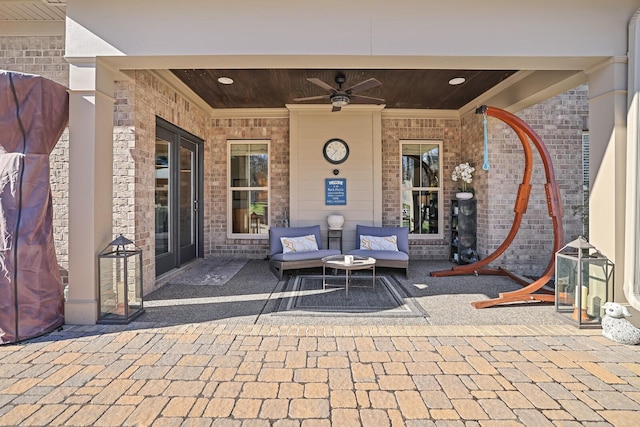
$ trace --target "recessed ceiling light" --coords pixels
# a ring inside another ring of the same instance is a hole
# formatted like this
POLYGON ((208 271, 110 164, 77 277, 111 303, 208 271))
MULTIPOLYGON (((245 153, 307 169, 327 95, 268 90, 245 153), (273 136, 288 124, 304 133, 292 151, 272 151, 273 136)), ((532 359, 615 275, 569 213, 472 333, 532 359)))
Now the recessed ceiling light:
POLYGON ((228 77, 219 77, 217 80, 219 83, 227 85, 230 85, 234 83, 233 79, 232 79, 228 77))
POLYGON ((451 85, 459 85, 465 82, 466 80, 465 78, 461 77, 455 77, 457 78, 453 78, 447 82, 451 85))

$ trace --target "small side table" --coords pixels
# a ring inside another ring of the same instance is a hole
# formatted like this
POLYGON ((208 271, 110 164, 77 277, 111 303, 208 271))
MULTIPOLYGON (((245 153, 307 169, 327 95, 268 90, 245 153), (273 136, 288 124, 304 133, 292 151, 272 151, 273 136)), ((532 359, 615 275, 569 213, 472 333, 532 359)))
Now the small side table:
POLYGON ((327 237, 327 249, 331 249, 331 242, 335 240, 339 241, 339 247, 341 252, 343 251, 342 236, 342 229, 333 229, 329 228, 328 230, 327 237))
POLYGON ((360 270, 370 269, 372 272, 372 281, 373 289, 375 292, 376 278, 376 271, 375 273, 376 260, 371 257, 366 257, 354 255, 352 263, 346 264, 344 255, 335 255, 322 258, 323 266, 323 291, 328 285, 326 282, 327 275, 326 274, 326 268, 331 268, 335 270, 345 270, 345 287, 346 297, 349 297, 348 293, 351 279, 351 271, 360 270))

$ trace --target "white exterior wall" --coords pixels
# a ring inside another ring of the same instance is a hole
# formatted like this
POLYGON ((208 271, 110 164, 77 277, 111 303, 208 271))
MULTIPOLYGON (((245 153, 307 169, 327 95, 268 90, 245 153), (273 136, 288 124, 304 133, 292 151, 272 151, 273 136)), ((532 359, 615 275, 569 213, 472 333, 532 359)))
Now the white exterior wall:
MULTIPOLYGON (((521 68, 544 68, 534 58, 564 57, 565 70, 582 57, 606 57, 626 54, 628 21, 640 4, 635 0, 615 0, 615 5, 599 0, 541 0, 533 2, 498 0, 445 2, 436 0, 402 0, 394 2, 383 0, 325 1, 320 9, 296 0, 277 0, 266 3, 260 0, 221 3, 202 0, 193 0, 187 3, 171 0, 111 0, 107 2, 89 2, 82 0, 67 0, 67 47, 69 56, 76 57, 153 55, 170 56, 229 55, 380 56, 431 56, 463 64, 484 61, 488 68, 504 66, 495 58, 515 58, 531 66, 521 68)), ((304 59, 327 66, 326 57, 304 59)), ((230 58, 230 60, 252 62, 255 58, 230 58)), ((354 58, 343 58, 341 62, 354 61, 354 58)), ((215 61, 215 58, 200 58, 204 61, 215 61)))
POLYGON ((290 151, 290 182, 291 226, 304 226, 321 224, 324 245, 326 241, 327 216, 331 214, 342 214, 345 218, 343 237, 343 249, 346 251, 356 249, 355 232, 357 224, 382 226, 382 211, 381 170, 382 166, 380 112, 382 108, 377 106, 346 110, 337 115, 325 107, 289 106, 292 110, 291 118, 290 151), (346 161, 338 165, 333 165, 323 159, 321 153, 326 141, 333 138, 342 139, 349 145, 350 153, 346 161), (325 181, 326 179, 340 178, 346 180, 346 205, 326 205, 325 194, 325 181), (339 170, 338 176, 333 174, 333 170, 339 170))

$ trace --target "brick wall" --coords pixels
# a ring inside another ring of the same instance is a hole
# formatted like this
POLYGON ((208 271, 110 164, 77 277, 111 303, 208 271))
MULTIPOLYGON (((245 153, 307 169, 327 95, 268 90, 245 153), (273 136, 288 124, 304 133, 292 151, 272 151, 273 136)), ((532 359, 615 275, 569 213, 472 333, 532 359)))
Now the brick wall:
POLYGON ((154 215, 155 193, 155 121, 157 115, 204 140, 204 256, 217 255, 263 258, 268 254, 268 243, 266 239, 228 239, 226 231, 227 221, 227 139, 271 139, 271 199, 270 220, 272 225, 282 225, 285 211, 289 206, 289 190, 288 119, 208 119, 205 113, 197 108, 150 73, 138 71, 132 81, 117 83, 115 94, 114 163, 114 233, 122 233, 131 237, 143 251, 144 277, 144 294, 150 292, 155 282, 154 256, 155 252, 154 215))
MULTIPOLYGON (((68 87, 69 81, 69 65, 64 59, 64 36, 0 36, 0 69, 12 71, 39 75, 68 87)), ((63 282, 68 283, 68 235, 67 231, 68 223, 68 158, 69 142, 68 129, 63 134, 50 155, 50 177, 53 205, 53 230, 57 259, 62 275, 63 282)))
POLYGON ((443 207, 444 223, 444 239, 433 240, 421 239, 410 239, 410 257, 417 259, 447 259, 449 251, 450 224, 447 213, 450 212, 450 201, 454 196, 456 189, 455 183, 450 178, 453 169, 459 162, 459 156, 461 132, 460 121, 447 119, 382 119, 382 146, 383 156, 382 175, 383 207, 382 220, 384 226, 397 226, 401 224, 400 160, 400 140, 435 140, 442 141, 443 170, 441 174, 444 188, 444 203, 443 207))
POLYGON ((113 156, 113 190, 114 194, 113 203, 113 235, 121 234, 133 240, 139 246, 136 233, 135 219, 136 165, 134 156, 138 151, 136 147, 135 122, 136 89, 135 81, 117 82, 114 89, 114 133, 113 156))
POLYGON ((155 125, 158 116, 205 140, 207 133, 207 122, 205 113, 148 71, 136 71, 132 81, 118 83, 116 89, 116 103, 115 107, 116 123, 114 138, 114 189, 116 193, 114 211, 114 232, 125 232, 143 251, 143 272, 144 294, 148 293, 154 288, 155 282, 155 125))
POLYGON ((64 52, 64 36, 0 36, 0 69, 38 75, 54 81, 68 87, 69 75, 69 65, 63 58, 64 52))
MULTIPOLYGON (((270 225, 281 225, 289 205, 289 144, 289 121, 285 119, 252 118, 248 119, 212 119, 150 73, 139 70, 131 81, 116 84, 114 122, 114 232, 130 236, 145 251, 144 270, 145 294, 152 288, 155 280, 154 253, 155 116, 159 116, 204 139, 205 256, 216 254, 262 258, 268 253, 265 239, 227 239, 226 218, 227 139, 270 139, 271 195, 270 225)), ((478 202, 478 249, 483 256, 494 251, 502 242, 511 226, 515 196, 523 168, 522 150, 516 136, 507 126, 495 119, 489 118, 489 131, 491 172, 482 171, 482 115, 469 114, 461 120, 429 119, 382 119, 383 174, 383 225, 400 224, 400 166, 399 139, 434 139, 443 141, 444 240, 412 240, 410 250, 413 258, 447 258, 450 231, 447 214, 457 186, 450 178, 453 166, 468 160, 477 168, 473 184, 478 202)), ((581 86, 517 114, 538 132, 552 156, 564 207, 565 242, 582 234, 581 138, 582 120, 587 114, 587 87, 581 86)), ((540 160, 536 153, 531 200, 520 231, 514 243, 495 264, 520 274, 534 276, 540 274, 549 261, 553 237, 547 210, 544 189, 545 178, 540 160)), ((64 36, 0 36, 0 69, 38 74, 68 87, 69 66, 64 59, 64 36)), ((51 155, 51 182, 54 210, 54 234, 58 259, 65 281, 68 262, 68 132, 64 133, 51 155)))
POLYGON ((285 211, 289 209, 289 120, 284 118, 247 118, 245 119, 212 119, 210 123, 209 140, 205 148, 205 171, 204 175, 205 187, 205 255, 220 254, 227 256, 243 256, 253 258, 264 258, 268 253, 268 242, 267 238, 257 239, 227 239, 227 183, 228 179, 227 160, 227 139, 270 139, 270 195, 269 218, 270 226, 283 226, 285 211))

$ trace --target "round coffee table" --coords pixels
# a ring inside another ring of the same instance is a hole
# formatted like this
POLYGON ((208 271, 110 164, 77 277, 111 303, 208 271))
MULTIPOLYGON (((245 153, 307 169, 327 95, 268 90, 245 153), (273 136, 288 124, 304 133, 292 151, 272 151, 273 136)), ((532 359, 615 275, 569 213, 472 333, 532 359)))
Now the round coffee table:
POLYGON ((337 270, 345 270, 345 282, 346 296, 348 297, 349 288, 351 276, 351 272, 357 270, 365 270, 369 269, 372 270, 373 289, 375 290, 376 275, 375 270, 376 261, 373 257, 368 257, 353 255, 353 261, 347 265, 346 261, 346 255, 334 255, 322 258, 323 266, 323 290, 327 287, 326 279, 326 269, 331 268, 337 270))

